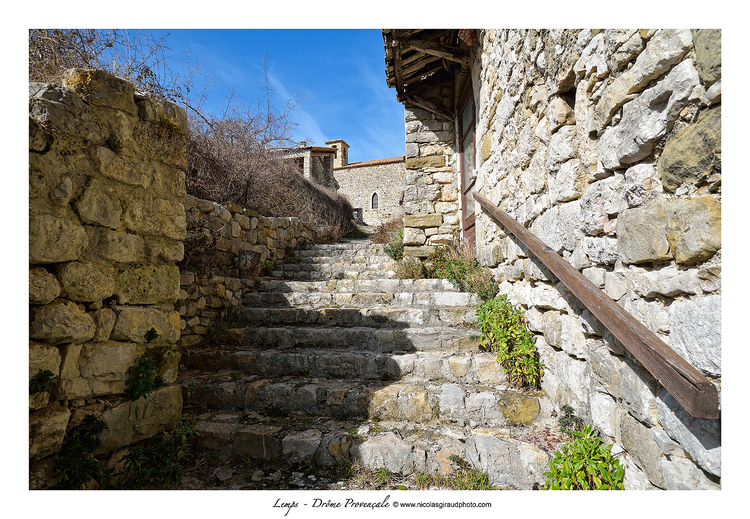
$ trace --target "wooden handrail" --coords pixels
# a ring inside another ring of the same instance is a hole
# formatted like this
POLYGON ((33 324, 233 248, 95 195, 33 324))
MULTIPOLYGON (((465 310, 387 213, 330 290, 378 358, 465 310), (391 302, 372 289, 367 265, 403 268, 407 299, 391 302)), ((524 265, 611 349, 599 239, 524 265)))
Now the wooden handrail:
POLYGON ((482 209, 525 245, 581 302, 663 386, 683 407, 692 417, 714 419, 719 418, 718 392, 716 386, 641 323, 622 308, 554 251, 548 247, 528 230, 482 195, 473 192, 474 199, 481 205, 482 209))

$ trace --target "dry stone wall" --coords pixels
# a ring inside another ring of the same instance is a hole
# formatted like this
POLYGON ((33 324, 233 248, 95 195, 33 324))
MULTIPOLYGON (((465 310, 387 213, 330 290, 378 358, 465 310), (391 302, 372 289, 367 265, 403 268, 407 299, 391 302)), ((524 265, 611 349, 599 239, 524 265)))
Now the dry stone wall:
POLYGON ((366 225, 376 226, 404 216, 404 178, 405 174, 404 159, 399 157, 391 159, 383 159, 352 164, 334 169, 334 174, 339 186, 339 192, 349 199, 353 207, 362 209, 362 219, 366 225), (373 208, 373 195, 377 195, 377 208, 373 208))
MULTIPOLYGON (((721 76, 720 31, 660 30, 484 30, 473 56, 472 78, 478 106, 476 134, 479 191, 531 231, 717 385, 721 389, 721 76)), ((530 329, 537 333, 537 345, 546 367, 542 386, 559 406, 570 405, 589 423, 593 423, 614 446, 613 452, 626 451, 626 488, 717 489, 721 478, 721 420, 693 419, 660 385, 545 268, 486 214, 477 214, 477 251, 482 263, 492 268, 502 293, 525 309, 530 329)), ((408 197, 407 215, 424 211, 418 204, 432 204, 431 184, 412 174, 411 190, 422 190, 423 196, 408 197)), ((437 209, 430 212, 445 219, 437 209)))
POLYGON ((308 222, 289 217, 265 217, 234 204, 221 204, 188 196, 184 200, 188 228, 187 255, 193 257, 193 262, 189 256, 180 266, 180 286, 177 307, 180 317, 179 323, 181 334, 178 342, 180 346, 190 346, 200 343, 221 323, 231 319, 231 309, 239 307, 246 291, 253 289, 254 282, 263 268, 270 270, 292 250, 305 243, 314 243, 325 230, 314 227, 308 222))
POLYGON ((175 347, 180 337, 180 317, 174 306, 179 297, 180 275, 176 262, 182 260, 186 223, 184 207, 187 133, 187 118, 184 109, 137 94, 133 85, 101 71, 73 69, 66 72, 62 84, 31 83, 29 95, 29 377, 48 369, 56 380, 50 391, 29 395, 31 488, 51 486, 51 459, 69 430, 91 413, 107 423, 98 453, 111 451, 156 435, 182 414, 182 392, 175 382, 180 356, 175 347), (127 371, 145 352, 157 359, 166 385, 136 402, 125 397, 127 371), (147 333, 153 329, 159 336, 155 338, 147 333))

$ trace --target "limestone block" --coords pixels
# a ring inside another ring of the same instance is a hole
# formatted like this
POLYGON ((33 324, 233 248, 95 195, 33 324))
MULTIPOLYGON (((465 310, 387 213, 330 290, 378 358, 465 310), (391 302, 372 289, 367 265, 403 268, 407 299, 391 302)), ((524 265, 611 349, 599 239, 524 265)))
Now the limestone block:
POLYGON ((581 198, 581 229, 584 233, 594 236, 604 234, 604 228, 612 215, 617 215, 628 208, 624 195, 623 175, 614 175, 605 179, 600 180, 591 184, 581 198))
POLYGON ((153 170, 147 162, 141 159, 127 159, 122 157, 108 148, 100 146, 96 148, 93 157, 97 164, 101 174, 110 179, 130 185, 135 186, 140 186, 147 189, 150 187, 153 180, 153 170))
POLYGON ((541 409, 538 398, 531 396, 522 395, 513 393, 506 393, 499 399, 498 405, 503 415, 509 424, 526 425, 532 424, 539 414, 541 409))
POLYGON ((644 51, 640 53, 632 68, 627 70, 606 87, 594 111, 594 129, 600 132, 606 127, 617 110, 629 99, 629 95, 639 91, 649 83, 669 70, 691 48, 692 38, 688 30, 658 30, 649 41, 644 51))
MULTIPOLYGON (((413 445, 401 439, 392 432, 384 432, 358 445, 354 445, 351 449, 352 459, 362 464, 365 468, 375 470, 384 468, 392 472, 406 475, 420 469, 419 454, 413 445)), ((424 461, 422 456, 422 466, 424 461)))
POLYGON ((712 292, 721 288, 721 265, 711 265, 713 266, 708 266, 699 270, 698 275, 700 282, 700 286, 703 292, 712 292))
POLYGON ((545 341, 551 346, 561 348, 562 340, 561 342, 562 334, 562 322, 560 318, 560 313, 556 311, 547 311, 542 314, 541 323, 545 341))
POLYGON ((102 70, 80 69, 67 69, 63 75, 63 86, 72 90, 90 105, 99 106, 105 106, 121 110, 133 115, 137 115, 138 111, 135 101, 135 86, 131 83, 102 70))
POLYGON ((256 459, 270 460, 279 457, 282 452, 282 447, 281 440, 276 436, 282 428, 277 426, 263 425, 252 425, 238 429, 232 446, 233 454, 245 456, 256 459))
POLYGON ((660 448, 649 433, 649 429, 626 413, 618 414, 619 420, 618 429, 616 433, 616 439, 635 460, 653 484, 660 488, 666 488, 666 483, 659 462, 662 455, 660 448))
POLYGON ((624 105, 622 118, 618 125, 605 131, 599 141, 598 156, 606 169, 617 169, 628 164, 632 164, 648 156, 653 150, 654 143, 672 129, 673 124, 682 110, 692 99, 696 88, 700 86, 699 77, 692 60, 688 59, 673 68, 667 76, 655 86, 645 91, 636 99, 624 105))
POLYGON ((663 192, 663 187, 657 173, 656 168, 649 164, 638 164, 627 169, 624 178, 624 184, 623 188, 625 201, 627 202, 628 207, 635 207, 640 206, 646 203, 663 192))
POLYGON ((721 172, 721 106, 703 113, 698 122, 683 129, 668 141, 659 159, 658 169, 660 177, 665 189, 673 193, 682 183, 696 184, 717 172, 721 172))
POLYGON ((29 303, 35 305, 41 305, 49 303, 59 296, 61 289, 56 277, 44 268, 40 267, 31 267, 29 270, 29 303))
POLYGON ((131 445, 144 439, 152 437, 165 430, 181 416, 182 408, 182 391, 180 386, 174 385, 158 389, 143 399, 136 401, 125 401, 103 412, 100 418, 108 425, 103 433, 101 446, 95 450, 95 454, 104 453, 126 445, 131 445))
POLYGON ((720 490, 721 486, 706 477, 705 473, 693 463, 684 457, 674 456, 670 456, 669 459, 660 458, 660 465, 666 484, 666 490, 720 490))
POLYGON ((54 401, 52 404, 41 410, 30 413, 29 418, 29 455, 30 459, 39 459, 52 455, 61 447, 69 420, 71 413, 69 409, 54 401))
POLYGON ((691 31, 696 55, 697 66, 701 79, 705 85, 709 86, 721 79, 721 30, 717 29, 699 29, 691 31))
POLYGON ((179 201, 147 197, 143 199, 132 198, 127 201, 127 205, 123 214, 123 223, 126 228, 139 234, 162 236, 176 240, 185 240, 187 226, 184 208, 179 201))
POLYGON ((711 295, 692 300, 678 301, 669 306, 670 347, 703 373, 707 375, 716 376, 721 376, 721 295, 711 295))
POLYGON ((669 209, 666 202, 661 199, 656 199, 643 206, 627 210, 620 214, 618 218, 618 228, 617 251, 620 258, 624 263, 630 264, 669 259, 673 256, 667 236, 669 209))
POLYGON ((60 300, 48 305, 33 307, 31 314, 30 338, 55 345, 69 342, 78 343, 84 342, 93 338, 96 328, 93 318, 78 305, 71 301, 60 300))
POLYGON ((92 316, 96 324, 96 332, 93 338, 93 342, 104 342, 108 340, 113 329, 117 318, 115 312, 108 308, 103 308, 93 312, 92 316))
POLYGON ((147 342, 146 335, 153 327, 159 335, 157 341, 162 342, 176 343, 179 338, 179 312, 166 312, 153 308, 147 308, 120 306, 114 308, 117 315, 117 319, 111 335, 113 340, 118 340, 136 342, 147 342))
POLYGON ((406 169, 413 169, 432 168, 441 167, 445 166, 445 156, 441 155, 436 155, 419 158, 412 158, 406 159, 405 164, 406 169))
POLYGON ((184 108, 177 105, 150 97, 143 98, 140 93, 136 101, 139 117, 142 120, 154 123, 160 122, 164 117, 176 125, 186 135, 188 131, 187 114, 184 108))
POLYGON ((76 203, 76 208, 82 222, 91 224, 95 224, 116 229, 119 227, 122 210, 117 192, 102 182, 92 178, 90 183, 76 203))
POLYGON ((113 261, 120 263, 136 263, 144 260, 146 252, 144 238, 140 236, 121 231, 114 231, 98 227, 87 227, 87 233, 90 245, 87 255, 96 256, 102 259, 113 261))
POLYGON ((180 277, 179 268, 173 265, 149 265, 137 264, 130 266, 120 273, 117 279, 114 294, 119 304, 149 304, 172 303, 177 301, 179 294, 179 281, 180 277))
POLYGON ((690 457, 705 471, 720 477, 721 473, 721 420, 697 419, 690 416, 668 392, 664 391, 657 398, 658 419, 665 432, 681 446, 690 457))
POLYGON ((695 295, 700 285, 697 269, 686 270, 679 270, 673 267, 668 267, 655 271, 647 272, 645 271, 636 273, 632 278, 632 286, 635 292, 640 295, 649 298, 653 298, 659 295, 670 297, 674 297, 681 294, 695 295))
POLYGON ((80 259, 81 251, 88 245, 88 238, 84 228, 73 221, 50 215, 36 215, 29 218, 29 262, 33 264, 56 263, 80 259))
POLYGON ((304 431, 287 435, 282 441, 282 452, 285 458, 291 463, 306 463, 312 461, 321 444, 323 435, 322 432, 316 429, 311 429, 304 431))
POLYGON ((47 370, 53 373, 54 377, 58 375, 60 371, 61 358, 59 349, 55 347, 31 341, 29 343, 29 379, 36 375, 41 371, 47 370))
POLYGON ((75 301, 84 302, 100 301, 110 297, 114 291, 116 274, 113 268, 107 265, 87 262, 72 261, 59 266, 57 276, 60 284, 62 296, 75 301))
POLYGON ((691 264, 708 259, 721 247, 721 204, 713 196, 703 196, 689 200, 679 199, 671 201, 668 206, 667 213, 668 221, 667 238, 673 254, 678 263, 685 264, 691 264))
POLYGON ((99 142, 105 138, 104 133, 91 106, 82 101, 80 97, 70 89, 48 83, 29 82, 29 116, 36 121, 42 123, 60 132, 78 136, 92 142, 99 142))
POLYGON ((549 147, 547 161, 547 169, 550 171, 558 171, 562 163, 577 157, 577 141, 576 130, 574 126, 563 126, 551 136, 549 147))
POLYGON ((581 326, 578 322, 578 318, 574 315, 564 314, 560 316, 560 344, 563 350, 569 354, 578 358, 588 358, 588 350, 581 326))
POLYGON ((426 236, 425 231, 421 229, 415 228, 405 227, 404 232, 403 241, 404 245, 413 246, 419 246, 423 245, 426 241, 426 236))
POLYGON ((577 199, 581 197, 589 184, 594 180, 593 176, 582 165, 579 159, 571 159, 560 166, 559 170, 555 176, 554 181, 550 181, 550 198, 552 203, 565 202, 577 199))

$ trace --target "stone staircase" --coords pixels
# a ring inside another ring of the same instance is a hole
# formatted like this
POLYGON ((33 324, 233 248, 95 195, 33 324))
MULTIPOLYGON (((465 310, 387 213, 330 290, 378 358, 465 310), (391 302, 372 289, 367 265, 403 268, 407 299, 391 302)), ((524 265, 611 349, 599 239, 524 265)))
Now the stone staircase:
POLYGON ((493 485, 504 488, 531 488, 542 481, 549 455, 531 440, 546 425, 549 431, 551 407, 542 395, 522 393, 506 387, 494 354, 479 351, 471 325, 478 302, 473 294, 457 292, 447 280, 395 280, 394 264, 381 247, 361 239, 338 244, 307 246, 248 292, 237 319, 243 326, 229 329, 221 346, 189 348, 182 359, 180 384, 194 388, 183 414, 195 420, 200 442, 223 457, 242 456, 270 466, 335 466, 355 461, 370 469, 386 468, 393 473, 430 472, 448 475, 460 465, 476 467, 489 475, 493 485))

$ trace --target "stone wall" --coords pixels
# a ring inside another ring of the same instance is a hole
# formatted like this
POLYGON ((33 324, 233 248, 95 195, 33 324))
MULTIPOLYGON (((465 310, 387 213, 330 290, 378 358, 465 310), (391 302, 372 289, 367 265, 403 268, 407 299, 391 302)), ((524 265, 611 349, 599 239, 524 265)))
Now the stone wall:
MULTIPOLYGON (((479 191, 525 226, 721 388, 721 75, 719 31, 661 30, 485 30, 480 32, 480 47, 473 52, 472 79, 478 105, 476 135, 479 191)), ((614 446, 613 452, 626 451, 626 489, 717 488, 721 477, 721 420, 693 419, 570 293, 481 210, 477 216, 477 248, 480 261, 492 269, 502 293, 524 309, 546 367, 542 388, 560 406, 571 405, 586 422, 593 423, 614 446)), ((433 183, 411 167, 428 144, 407 142, 407 216, 426 211, 445 220, 445 213, 429 209, 438 195, 433 183)), ((429 117, 418 120, 422 125, 435 123, 429 117)), ((423 238, 419 235, 408 242, 417 245, 423 238)))
POLYGON ((182 414, 182 390, 174 383, 180 356, 175 347, 180 337, 180 317, 174 308, 180 289, 180 274, 176 262, 182 259, 186 222, 182 199, 185 195, 187 119, 184 109, 137 94, 133 85, 100 71, 74 69, 66 72, 61 86, 31 82, 29 98, 29 377, 48 369, 56 380, 50 391, 29 396, 31 488, 44 488, 51 485, 52 456, 69 430, 91 413, 107 423, 97 454, 114 450, 157 434, 182 414), (165 385, 137 402, 125 397, 127 371, 146 352, 158 359, 165 385), (153 328, 159 337, 146 336, 153 328))
MULTIPOLYGON (((455 150, 455 122, 442 119, 423 109, 406 103, 405 108, 405 165, 406 169, 404 201, 404 255, 426 257, 436 246, 448 244, 457 240, 460 232, 458 154, 455 150)), ((452 98, 453 90, 447 87, 439 94, 448 99, 452 98)))
POLYGON ((376 226, 397 218, 403 218, 404 214, 403 202, 404 192, 404 180, 405 170, 403 157, 360 162, 334 168, 334 174, 339 186, 339 192, 348 198, 354 208, 361 208, 365 225, 376 226), (372 205, 373 194, 377 194, 378 202, 378 207, 374 209, 372 205))
POLYGON ((184 200, 187 219, 188 233, 186 259, 181 263, 179 296, 177 307, 180 317, 179 323, 181 334, 178 342, 180 346, 192 346, 204 340, 221 322, 231 319, 230 309, 241 306, 244 293, 253 288, 255 279, 266 263, 266 270, 273 271, 272 266, 281 261, 290 251, 305 243, 314 243, 319 237, 319 230, 297 218, 275 218, 260 216, 235 204, 221 204, 188 196, 184 200))

